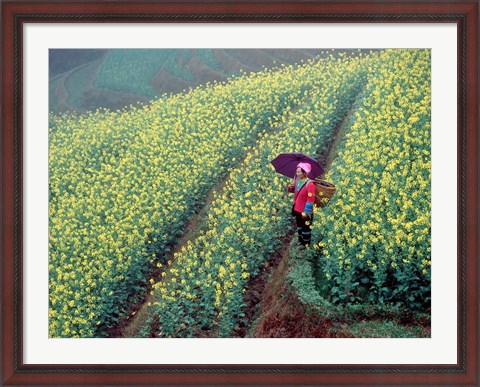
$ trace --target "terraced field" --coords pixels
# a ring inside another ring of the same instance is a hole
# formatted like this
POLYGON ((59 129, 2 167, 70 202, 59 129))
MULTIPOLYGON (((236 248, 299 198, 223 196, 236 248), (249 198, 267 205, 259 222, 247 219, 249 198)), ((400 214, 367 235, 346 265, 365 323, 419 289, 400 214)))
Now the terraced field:
POLYGON ((319 55, 326 56, 321 50, 310 49, 274 50, 227 49, 211 50, 202 49, 168 50, 149 50, 145 49, 125 50, 52 50, 50 52, 50 111, 57 113, 94 111, 98 108, 106 108, 116 110, 131 105, 137 106, 146 104, 154 97, 172 93, 174 94, 209 83, 227 81, 230 77, 242 75, 242 71, 247 73, 261 71, 266 68, 300 63, 319 55))
MULTIPOLYGON (((281 305, 283 294, 293 294, 302 306, 300 322, 309 315, 323 314, 324 329, 304 334, 325 337, 339 335, 338 323, 348 318, 372 320, 423 313, 418 330, 395 328, 396 335, 428 336, 430 276, 430 54, 428 50, 389 50, 372 52, 326 54, 300 63, 236 76, 173 94, 150 99, 148 105, 115 111, 101 110, 87 114, 52 115, 50 131, 50 337, 232 337, 299 336, 290 329, 279 329, 280 320, 272 313, 272 302, 281 305), (325 209, 316 209, 312 248, 302 253, 291 236, 290 198, 285 195, 288 179, 276 174, 270 162, 278 153, 301 151, 321 160, 339 191, 325 209), (264 286, 272 279, 278 292, 272 295, 264 286), (270 294, 268 314, 263 295, 270 294)), ((82 73, 72 71, 64 84, 76 85, 94 64, 83 64, 82 73)), ((136 92, 125 83, 102 76, 102 88, 113 82, 119 93, 136 92)), ((219 56, 203 54, 202 63, 210 63, 210 71, 219 74, 219 56)), ((214 52, 238 63, 241 52, 214 52)), ((181 61, 201 60, 187 50, 181 54, 181 61)), ((143 72, 132 87, 137 87, 153 75, 143 72)), ((242 64, 253 67, 259 60, 254 57, 244 58, 242 64)), ((269 60, 285 55, 269 51, 269 60)), ((107 60, 95 65, 99 74, 107 60)), ((180 70, 172 77, 187 78, 180 70)), ((81 100, 80 94, 69 101, 81 100)))

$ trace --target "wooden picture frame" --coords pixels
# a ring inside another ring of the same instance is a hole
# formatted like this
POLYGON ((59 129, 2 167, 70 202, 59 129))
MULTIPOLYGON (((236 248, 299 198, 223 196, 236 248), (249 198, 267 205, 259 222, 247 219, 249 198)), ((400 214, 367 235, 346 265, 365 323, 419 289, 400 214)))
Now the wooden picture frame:
POLYGON ((478 385, 478 372, 478 86, 478 1, 414 1, 410 2, 370 1, 323 1, 291 2, 286 1, 242 2, 213 1, 180 3, 164 1, 148 2, 121 1, 115 2, 89 1, 76 2, 64 1, 6 1, 2 3, 2 281, 2 384, 132 384, 277 384, 447 384, 478 385), (30 365, 23 362, 23 281, 23 150, 23 89, 22 26, 26 23, 98 23, 107 22, 126 23, 177 22, 190 23, 214 22, 231 23, 283 22, 288 23, 317 22, 358 23, 445 22, 456 23, 458 27, 458 145, 458 213, 458 335, 458 362, 454 365, 435 364, 387 365, 246 365, 94 365, 30 365))

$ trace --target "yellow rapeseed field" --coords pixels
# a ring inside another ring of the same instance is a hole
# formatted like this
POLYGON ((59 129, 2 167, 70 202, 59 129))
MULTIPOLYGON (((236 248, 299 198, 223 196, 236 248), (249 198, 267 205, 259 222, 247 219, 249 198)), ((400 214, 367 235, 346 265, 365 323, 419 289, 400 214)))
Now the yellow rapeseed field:
POLYGON ((142 289, 148 280, 147 273, 154 262, 164 262, 171 247, 182 232, 182 228, 205 198, 212 186, 243 158, 249 147, 266 134, 285 112, 298 106, 315 87, 317 71, 312 70, 312 62, 244 76, 226 83, 208 84, 184 94, 163 97, 144 107, 112 112, 103 110, 84 115, 64 115, 51 117, 49 159, 49 211, 50 215, 49 238, 49 333, 51 337, 91 337, 103 335, 121 316, 130 297, 142 289))
POLYGON ((160 337, 191 337, 203 330, 214 331, 219 337, 228 337, 243 320, 244 296, 248 283, 270 259, 291 226, 291 198, 284 192, 289 179, 276 174, 270 162, 278 153, 299 151, 315 156, 325 152, 338 124, 357 101, 352 115, 348 118, 346 135, 325 179, 337 184, 337 191, 327 207, 315 211, 312 249, 306 252, 318 268, 315 280, 331 303, 392 303, 412 308, 426 307, 430 296, 430 103, 430 52, 426 50, 386 50, 365 55, 339 55, 243 76, 223 83, 212 83, 182 94, 160 97, 144 107, 112 112, 103 110, 83 115, 51 116, 50 123, 49 176, 49 337, 103 337, 125 312, 129 303, 151 283, 156 300, 149 312, 160 327, 160 337), (193 240, 189 240, 179 253, 170 254, 188 221, 204 203, 209 191, 224 178, 225 186, 215 197, 193 240), (149 272, 155 265, 166 268, 160 280, 149 279, 149 272))
POLYGON ((379 75, 370 80, 365 89, 365 97, 355 116, 341 149, 326 178, 335 181, 338 187, 335 199, 324 209, 318 246, 325 258, 323 262, 325 278, 317 279, 322 283, 328 280, 328 288, 333 300, 340 302, 364 301, 380 303, 388 302, 417 309, 427 307, 430 301, 431 233, 431 97, 430 52, 426 50, 386 50, 372 66, 371 71, 379 75))

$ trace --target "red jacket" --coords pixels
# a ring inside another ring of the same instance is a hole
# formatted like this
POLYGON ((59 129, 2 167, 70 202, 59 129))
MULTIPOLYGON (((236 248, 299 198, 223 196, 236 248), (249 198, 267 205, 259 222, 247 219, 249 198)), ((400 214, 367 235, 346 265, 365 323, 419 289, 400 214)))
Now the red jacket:
POLYGON ((307 180, 297 192, 297 182, 295 178, 294 183, 294 187, 287 190, 294 193, 294 210, 301 213, 305 213, 311 215, 313 212, 313 205, 315 201, 315 185, 311 180, 307 179, 307 180))

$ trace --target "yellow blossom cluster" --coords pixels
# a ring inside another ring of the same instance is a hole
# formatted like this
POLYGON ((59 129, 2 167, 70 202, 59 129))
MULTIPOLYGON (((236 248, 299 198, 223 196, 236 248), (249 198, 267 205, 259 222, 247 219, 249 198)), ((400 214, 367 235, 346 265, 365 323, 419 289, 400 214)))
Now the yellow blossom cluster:
POLYGON ((356 111, 338 155, 325 179, 334 181, 338 188, 334 198, 323 211, 321 241, 318 246, 325 258, 325 277, 318 280, 322 282, 327 278, 334 301, 352 301, 391 302, 418 308, 428 305, 430 299, 431 211, 431 95, 430 50, 386 50, 372 66, 365 90, 365 97, 356 111))

